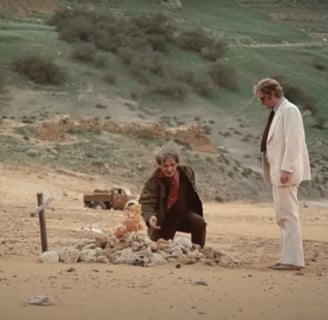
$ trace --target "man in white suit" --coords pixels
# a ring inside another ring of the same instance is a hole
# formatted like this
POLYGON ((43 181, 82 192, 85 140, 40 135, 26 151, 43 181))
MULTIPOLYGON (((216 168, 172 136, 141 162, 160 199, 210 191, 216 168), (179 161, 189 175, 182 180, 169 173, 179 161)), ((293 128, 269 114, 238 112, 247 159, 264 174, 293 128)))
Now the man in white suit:
POLYGON ((275 80, 270 78, 265 78, 258 82, 254 87, 254 92, 261 104, 271 111, 266 127, 263 133, 261 144, 263 171, 263 175, 265 183, 272 188, 273 197, 277 223, 280 228, 280 257, 279 262, 270 267, 275 270, 298 270, 305 267, 299 213, 298 194, 298 188, 301 182, 307 180, 311 179, 309 159, 306 143, 302 116, 298 108, 284 97, 283 87, 275 80))

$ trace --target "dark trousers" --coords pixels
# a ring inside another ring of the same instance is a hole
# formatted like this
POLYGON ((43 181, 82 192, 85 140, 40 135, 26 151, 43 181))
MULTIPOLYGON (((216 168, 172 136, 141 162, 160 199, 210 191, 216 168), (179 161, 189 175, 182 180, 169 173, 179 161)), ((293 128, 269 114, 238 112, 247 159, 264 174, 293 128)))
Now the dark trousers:
POLYGON ((191 242, 195 244, 199 245, 203 248, 205 246, 206 236, 206 223, 203 218, 199 215, 193 212, 188 212, 182 216, 177 219, 174 215, 167 215, 162 225, 160 230, 152 230, 151 240, 156 241, 161 238, 165 240, 173 239, 177 231, 188 233, 191 233, 191 242))

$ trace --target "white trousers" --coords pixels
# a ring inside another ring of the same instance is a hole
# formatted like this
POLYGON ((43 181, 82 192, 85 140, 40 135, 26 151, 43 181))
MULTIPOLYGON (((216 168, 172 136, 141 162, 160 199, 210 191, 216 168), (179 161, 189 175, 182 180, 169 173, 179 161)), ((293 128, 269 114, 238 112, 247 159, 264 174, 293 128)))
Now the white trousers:
POLYGON ((300 221, 299 214, 299 206, 297 193, 298 191, 298 185, 291 185, 293 186, 279 187, 273 186, 272 190, 273 194, 274 204, 277 222, 280 228, 280 258, 278 262, 282 264, 291 264, 302 267, 305 267, 300 221))

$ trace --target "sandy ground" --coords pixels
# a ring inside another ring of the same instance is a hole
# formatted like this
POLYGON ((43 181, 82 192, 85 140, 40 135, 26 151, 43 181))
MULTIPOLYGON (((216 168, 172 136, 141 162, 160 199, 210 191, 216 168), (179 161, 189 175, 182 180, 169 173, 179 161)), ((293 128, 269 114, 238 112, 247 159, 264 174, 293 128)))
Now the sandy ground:
POLYGON ((105 182, 100 179, 60 170, 51 170, 41 167, 27 168, 0 164, 0 320, 23 319, 59 319, 80 320, 93 318, 98 320, 121 319, 235 319, 246 320, 255 319, 322 320, 327 319, 328 305, 328 203, 301 200, 301 213, 306 262, 307 268, 301 272, 273 271, 267 267, 277 261, 279 230, 275 223, 271 204, 229 203, 225 204, 205 203, 205 216, 208 223, 207 245, 224 252, 240 261, 244 266, 235 269, 199 264, 187 265, 177 268, 175 263, 147 268, 132 266, 95 263, 87 264, 44 264, 37 262, 40 251, 40 233, 38 217, 30 216, 36 206, 36 193, 43 192, 44 198, 55 197, 46 210, 48 243, 49 248, 73 244, 90 235, 82 230, 89 226, 96 226, 106 233, 113 229, 122 219, 122 212, 94 210, 83 208, 81 200, 83 191, 88 191, 98 184, 102 186, 105 182), (35 295, 45 295, 51 298, 52 306, 37 306, 28 304, 28 300, 35 295))

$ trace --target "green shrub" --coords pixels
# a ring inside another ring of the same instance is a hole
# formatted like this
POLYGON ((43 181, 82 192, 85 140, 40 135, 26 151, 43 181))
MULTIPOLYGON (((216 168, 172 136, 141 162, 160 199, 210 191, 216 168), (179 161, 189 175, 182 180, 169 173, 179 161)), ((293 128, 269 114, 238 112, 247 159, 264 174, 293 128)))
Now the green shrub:
POLYGON ((319 113, 319 111, 316 105, 315 100, 313 97, 306 95, 304 91, 299 88, 292 85, 288 83, 288 81, 282 76, 277 75, 273 77, 281 84, 282 88, 283 86, 284 93, 287 99, 296 104, 302 107, 303 109, 311 111, 311 114, 315 116, 319 113))
POLYGON ((100 109, 105 109, 109 106, 101 104, 97 103, 95 106, 95 108, 100 109))
POLYGON ((97 54, 94 58, 94 63, 95 67, 100 68, 102 68, 106 66, 107 62, 107 57, 103 54, 97 54))
POLYGON ((60 39, 70 42, 79 41, 92 42, 94 38, 94 25, 92 21, 88 16, 84 15, 74 16, 68 21, 64 24, 56 28, 60 34, 60 39))
POLYGON ((205 133, 205 134, 210 135, 212 130, 210 126, 208 125, 203 125, 202 128, 205 133))
POLYGON ((28 56, 19 58, 13 62, 13 69, 17 72, 26 76, 31 80, 39 84, 52 84, 57 85, 61 84, 64 80, 66 76, 65 74, 59 66, 50 60, 50 58, 47 58, 36 55, 32 55, 28 56))
POLYGON ((220 203, 224 202, 224 200, 221 196, 217 195, 216 195, 214 199, 216 202, 220 202, 220 203))
POLYGON ((74 11, 67 9, 63 10, 60 10, 55 12, 54 15, 52 15, 48 21, 48 24, 51 25, 58 27, 62 25, 67 21, 73 16, 76 14, 74 11))
POLYGON ((315 117, 316 123, 312 126, 315 128, 320 130, 324 130, 325 128, 326 122, 327 124, 327 119, 322 116, 317 116, 315 117))
POLYGON ((56 13, 48 23, 55 25, 62 39, 71 42, 79 40, 80 41, 90 42, 94 43, 96 47, 107 51, 116 52, 122 47, 129 47, 134 49, 149 46, 155 51, 167 52, 167 44, 172 41, 175 28, 169 22, 167 17, 162 14, 144 15, 131 18, 114 16, 110 14, 102 15, 92 12, 77 10, 65 10, 56 13))
POLYGON ((155 14, 143 15, 132 18, 131 20, 134 25, 145 34, 153 34, 162 35, 168 40, 172 40, 175 31, 175 27, 171 24, 168 17, 161 13, 157 13, 155 14))
POLYGON ((80 60, 86 62, 91 62, 95 60, 96 54, 96 46, 95 48, 94 44, 88 43, 81 43, 75 47, 72 53, 72 57, 75 59, 80 60))
POLYGON ((282 76, 274 76, 275 80, 276 78, 282 86, 284 91, 284 93, 287 99, 299 106, 304 110, 308 110, 310 111, 315 122, 313 125, 313 127, 320 130, 324 130, 327 120, 320 112, 313 97, 308 95, 301 89, 289 84, 286 79, 282 76))
POLYGON ((211 61, 215 61, 225 56, 228 50, 228 48, 227 43, 223 40, 218 40, 214 41, 208 46, 202 48, 200 52, 202 56, 206 59, 211 61))
POLYGON ((167 40, 164 35, 150 35, 146 37, 147 42, 152 48, 155 51, 165 52, 168 51, 168 44, 167 40))
MULTIPOLYGON (((61 12, 56 12, 50 22, 54 25, 65 41, 86 43, 74 49, 73 57, 85 61, 93 61, 98 68, 104 65, 102 59, 97 59, 97 48, 116 54, 140 83, 147 84, 158 81, 158 78, 164 79, 164 84, 157 85, 150 91, 176 99, 180 99, 187 94, 185 83, 192 88, 200 96, 211 97, 216 93, 216 85, 232 90, 238 88, 234 76, 233 69, 223 65, 217 66, 210 73, 210 79, 207 74, 200 79, 191 72, 182 71, 168 63, 164 55, 170 48, 172 44, 186 50, 197 52, 204 58, 211 61, 215 61, 225 55, 227 47, 224 41, 211 38, 208 33, 200 29, 188 31, 176 36, 176 27, 171 22, 168 17, 160 13, 128 17, 129 16, 120 16, 108 13, 104 14, 98 14, 94 12, 77 10, 65 10, 61 12)), ((113 83, 110 76, 108 82, 113 83)))
POLYGON ((176 39, 176 43, 181 49, 186 50, 193 51, 201 54, 204 58, 208 60, 215 61, 218 59, 223 57, 227 52, 227 43, 222 39, 215 39, 211 37, 204 31, 200 29, 196 29, 181 33, 176 39))
POLYGON ((138 82, 146 85, 150 84, 151 80, 150 79, 151 77, 150 73, 142 68, 138 67, 140 66, 133 64, 135 65, 131 65, 130 71, 133 76, 138 80, 138 82))
POLYGON ((177 73, 176 77, 178 80, 183 82, 187 84, 192 86, 195 82, 197 78, 195 74, 192 70, 185 70, 187 71, 182 71, 177 73))
POLYGON ((216 93, 217 89, 214 83, 209 79, 205 79, 196 79, 192 82, 192 86, 194 91, 201 96, 208 97, 206 98, 213 97, 216 93))
POLYGON ((123 47, 118 50, 118 55, 123 62, 124 63, 128 65, 130 65, 131 64, 133 59, 134 59, 134 50, 133 50, 129 47, 123 47))
POLYGON ((165 71, 166 65, 164 59, 164 57, 160 53, 149 50, 145 50, 145 51, 138 52, 136 53, 132 63, 135 67, 142 68, 152 73, 153 74, 163 77, 165 75, 165 71))
POLYGON ((105 51, 112 52, 117 52, 121 42, 119 32, 116 36, 112 37, 110 35, 106 30, 95 30, 93 35, 94 39, 94 42, 97 48, 105 51))
POLYGON ((327 69, 327 68, 323 63, 319 62, 314 62, 313 65, 314 68, 320 71, 326 71, 327 69))
POLYGON ((211 65, 209 70, 209 74, 213 80, 216 84, 223 88, 231 91, 235 91, 238 90, 238 86, 236 77, 236 73, 233 67, 229 65, 217 61, 211 65))
MULTIPOLYGON (((27 125, 26 126, 22 126, 15 128, 15 132, 25 137, 31 137, 33 134, 33 130, 31 126, 27 125)), ((26 123, 28 122, 23 122, 26 123)))
POLYGON ((165 81, 158 84, 155 84, 149 91, 150 94, 160 95, 176 100, 183 100, 187 95, 187 90, 185 86, 179 83, 175 82, 174 82, 165 81))
POLYGON ((106 72, 103 77, 103 78, 107 83, 111 84, 115 84, 116 82, 116 76, 113 74, 109 72, 106 72))
POLYGON ((130 48, 135 51, 136 50, 148 50, 146 49, 152 50, 151 46, 148 42, 146 37, 138 32, 133 36, 128 36, 124 34, 120 33, 119 33, 114 37, 113 38, 115 41, 117 49, 119 48, 126 47, 130 48))
POLYGON ((200 29, 195 29, 197 30, 192 30, 184 32, 179 35, 176 40, 177 41, 177 45, 182 49, 187 50, 198 52, 200 53, 202 48, 211 46, 212 41, 204 31, 200 29))
POLYGON ((143 80, 145 79, 145 75, 152 74, 162 78, 169 73, 169 66, 165 62, 163 55, 159 52, 154 52, 150 47, 141 48, 138 50, 133 50, 128 47, 124 47, 119 50, 120 57, 124 63, 128 66, 131 73, 139 79, 143 80))

